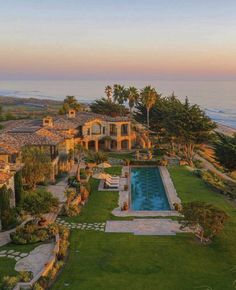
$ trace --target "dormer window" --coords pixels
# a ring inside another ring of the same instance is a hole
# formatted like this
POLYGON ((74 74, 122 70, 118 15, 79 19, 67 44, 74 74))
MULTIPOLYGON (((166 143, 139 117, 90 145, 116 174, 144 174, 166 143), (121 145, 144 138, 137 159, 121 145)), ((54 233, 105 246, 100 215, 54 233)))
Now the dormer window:
POLYGON ((72 109, 71 108, 68 112, 67 116, 69 117, 67 118, 75 118, 76 116, 76 110, 72 109))

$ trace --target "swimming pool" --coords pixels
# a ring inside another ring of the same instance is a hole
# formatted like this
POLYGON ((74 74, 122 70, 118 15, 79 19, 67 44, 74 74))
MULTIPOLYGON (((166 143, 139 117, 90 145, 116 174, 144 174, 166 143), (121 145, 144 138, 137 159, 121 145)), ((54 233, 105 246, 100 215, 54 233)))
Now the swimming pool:
POLYGON ((137 211, 160 211, 171 210, 169 202, 166 193, 161 176, 160 172, 158 167, 131 167, 131 197, 130 195, 131 202, 131 209, 137 211))

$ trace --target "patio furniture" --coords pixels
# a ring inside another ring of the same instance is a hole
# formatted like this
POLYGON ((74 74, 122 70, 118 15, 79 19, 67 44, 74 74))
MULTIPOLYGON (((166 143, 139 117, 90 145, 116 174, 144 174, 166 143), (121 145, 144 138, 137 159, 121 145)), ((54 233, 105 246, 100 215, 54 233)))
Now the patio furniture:
POLYGON ((119 186, 119 183, 110 183, 109 181, 105 180, 104 187, 109 188, 117 188, 118 190, 119 186))
POLYGON ((108 176, 106 177, 114 180, 118 180, 121 178, 118 176, 113 176, 109 174, 105 174, 108 176))

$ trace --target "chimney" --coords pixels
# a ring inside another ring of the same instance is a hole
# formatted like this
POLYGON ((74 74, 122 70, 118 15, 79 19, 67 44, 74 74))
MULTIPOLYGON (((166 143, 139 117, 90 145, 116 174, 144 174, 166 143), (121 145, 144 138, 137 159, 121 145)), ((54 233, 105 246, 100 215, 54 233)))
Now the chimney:
POLYGON ((53 118, 49 116, 44 118, 43 119, 43 126, 46 127, 53 127, 53 118))
POLYGON ((68 118, 75 118, 76 116, 76 110, 72 109, 69 109, 68 113, 67 114, 68 118))

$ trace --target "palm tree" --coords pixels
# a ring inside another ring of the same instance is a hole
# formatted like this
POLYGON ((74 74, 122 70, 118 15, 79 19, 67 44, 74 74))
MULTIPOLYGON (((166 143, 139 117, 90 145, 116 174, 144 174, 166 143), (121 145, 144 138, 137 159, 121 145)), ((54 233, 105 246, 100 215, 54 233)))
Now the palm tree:
POLYGON ((105 87, 105 93, 107 97, 107 98, 110 102, 112 99, 112 87, 108 85, 105 87))
POLYGON ((147 86, 143 88, 140 93, 140 96, 142 104, 146 107, 147 113, 147 127, 149 130, 149 116, 150 110, 155 104, 157 100, 158 96, 158 95, 155 89, 150 86, 147 86))
POLYGON ((130 86, 132 87, 129 87, 126 91, 127 95, 128 103, 130 110, 130 114, 132 114, 132 111, 135 105, 138 103, 139 99, 140 96, 138 91, 137 88, 130 86))
POLYGON ((66 96, 66 98, 64 99, 62 108, 59 111, 59 113, 62 114, 69 113, 67 112, 71 109, 73 109, 77 111, 81 110, 82 106, 81 105, 77 100, 75 97, 76 96, 66 96))
POLYGON ((125 88, 123 88, 125 87, 118 84, 114 84, 113 89, 113 96, 114 102, 118 102, 117 103, 122 105, 127 99, 126 92, 125 88))

